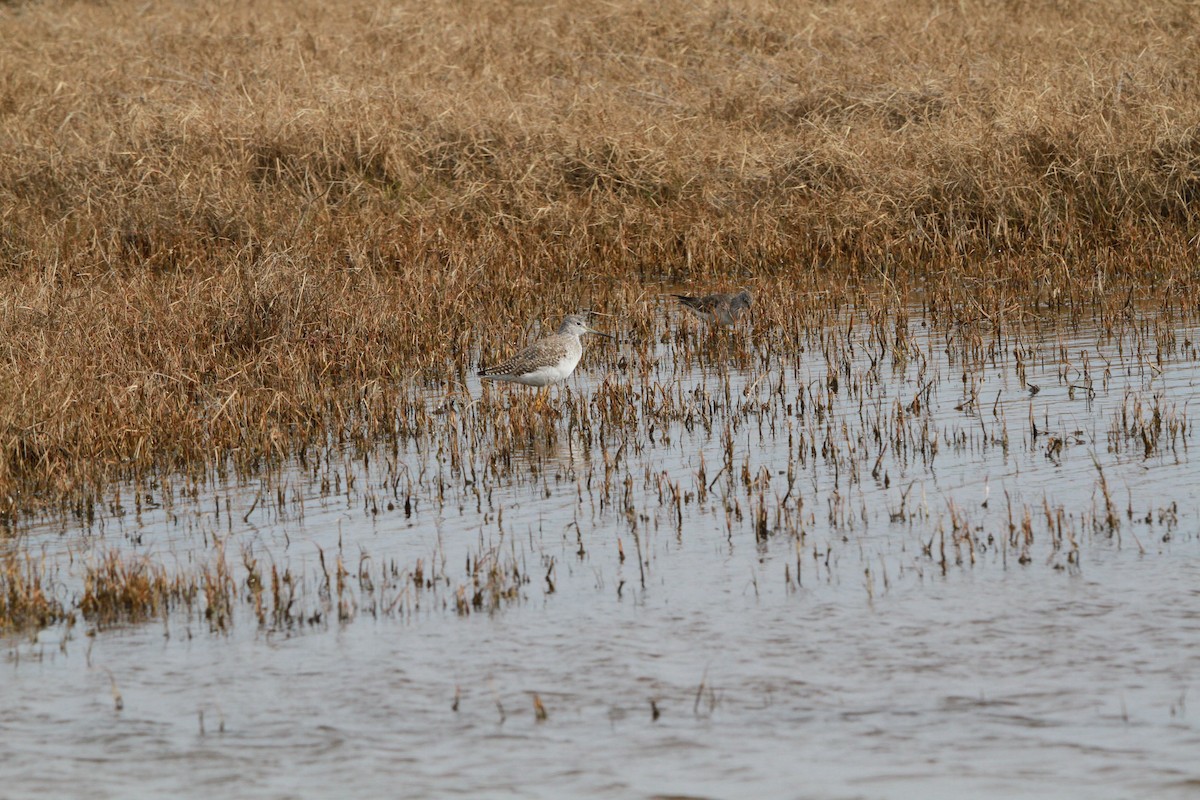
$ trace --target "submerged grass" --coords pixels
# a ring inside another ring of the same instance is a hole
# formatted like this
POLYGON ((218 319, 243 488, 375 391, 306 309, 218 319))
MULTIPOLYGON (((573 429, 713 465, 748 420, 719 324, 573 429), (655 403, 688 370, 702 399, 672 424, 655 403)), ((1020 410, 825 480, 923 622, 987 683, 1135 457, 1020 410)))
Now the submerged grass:
POLYGON ((171 608, 180 604, 191 604, 197 593, 195 582, 187 577, 169 576, 165 568, 146 557, 132 557, 111 550, 86 570, 82 595, 79 600, 79 609, 85 619, 100 627, 109 626, 119 622, 139 622, 149 619, 165 617, 171 608))
MULTIPOLYGON (((860 564, 870 600, 901 582, 963 570, 1048 567, 1077 575, 1086 556, 1131 542, 1146 554, 1169 545, 1190 509, 1144 482, 1184 486, 1192 428, 1187 413, 1197 358, 1187 326, 1164 331, 1156 317, 1115 317, 1112 327, 1075 325, 1056 316, 937 325, 864 302, 789 334, 784 319, 713 332, 682 316, 660 315, 642 328, 643 342, 589 350, 590 386, 567 383, 536 404, 525 387, 495 387, 472 394, 457 388, 414 404, 395 422, 406 431, 393 440, 311 450, 283 469, 266 471, 252 485, 231 481, 211 488, 183 477, 111 492, 91 507, 94 520, 72 528, 68 546, 108 547, 87 559, 60 552, 57 567, 65 575, 54 596, 82 587, 57 613, 79 614, 94 627, 172 616, 205 622, 214 633, 245 624, 284 633, 371 617, 408 619, 423 613, 492 614, 593 574, 596 591, 637 592, 662 581, 661 560, 680 546, 754 547, 754 594, 767 586, 762 569, 774 562, 790 592, 819 582, 838 582, 838 561, 860 564), (181 555, 172 568, 150 556, 165 547, 181 555), (226 558, 228 543, 241 547, 240 557, 226 558)), ((57 620, 23 614, 46 580, 27 560, 10 562, 8 585, 19 586, 6 626, 39 628, 57 620)))
POLYGON ((0 633, 40 628, 61 622, 73 620, 73 615, 53 594, 49 587, 44 563, 35 560, 28 555, 20 556, 9 554, 0 559, 0 633))

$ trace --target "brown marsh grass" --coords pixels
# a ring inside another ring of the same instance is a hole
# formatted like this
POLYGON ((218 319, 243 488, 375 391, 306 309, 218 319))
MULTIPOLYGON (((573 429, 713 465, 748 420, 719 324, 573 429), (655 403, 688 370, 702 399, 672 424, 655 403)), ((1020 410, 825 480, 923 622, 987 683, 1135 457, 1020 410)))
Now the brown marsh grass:
POLYGON ((152 618, 165 616, 172 605, 191 602, 196 593, 196 588, 187 578, 170 576, 164 567, 144 557, 127 557, 111 550, 86 570, 82 595, 79 600, 79 608, 84 618, 101 626, 122 622, 136 622, 152 618))
POLYGON ((46 573, 45 564, 28 554, 20 555, 8 554, 0 558, 0 634, 14 630, 37 629, 62 621, 73 621, 73 617, 54 596, 52 585, 46 573))
POLYGON ((477 358, 495 356, 530 322, 586 306, 615 313, 633 330, 645 325, 661 285, 751 286, 767 323, 786 326, 817 309, 880 295, 892 309, 917 297, 951 321, 993 319, 1052 305, 1104 316, 1146 301, 1170 310, 1193 310, 1200 160, 1200 81, 1196 71, 1198 10, 1185 3, 1104 2, 731 3, 285 3, 168 5, 19 2, 0 5, 0 349, 0 508, 6 516, 51 503, 82 510, 108 480, 166 470, 242 469, 342 437, 393 432, 413 410, 404 382, 461 380, 477 358))

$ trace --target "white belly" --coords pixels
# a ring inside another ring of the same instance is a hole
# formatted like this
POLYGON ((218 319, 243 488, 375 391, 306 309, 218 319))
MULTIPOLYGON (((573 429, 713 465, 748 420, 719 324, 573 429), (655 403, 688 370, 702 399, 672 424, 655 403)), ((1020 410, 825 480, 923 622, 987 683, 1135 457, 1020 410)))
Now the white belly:
POLYGON ((513 382, 536 387, 543 387, 549 385, 558 381, 565 377, 559 370, 551 367, 547 367, 519 376, 513 376, 509 379, 513 382))
POLYGON ((543 387, 561 381, 570 375, 580 359, 578 355, 556 365, 541 367, 519 376, 512 376, 511 380, 528 386, 543 387))
POLYGON ((567 337, 568 341, 561 344, 554 339, 542 340, 519 354, 482 377, 486 380, 493 380, 518 383, 531 386, 542 387, 561 381, 570 375, 578 364, 582 355, 582 349, 577 338, 567 337))

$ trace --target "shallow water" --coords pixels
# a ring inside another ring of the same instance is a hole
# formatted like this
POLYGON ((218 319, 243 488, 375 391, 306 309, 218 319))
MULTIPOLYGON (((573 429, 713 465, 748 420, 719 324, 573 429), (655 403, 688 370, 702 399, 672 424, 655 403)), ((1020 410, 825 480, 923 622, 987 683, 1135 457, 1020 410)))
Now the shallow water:
POLYGON ((478 427, 530 401, 523 388, 445 401, 434 392, 421 432, 370 451, 307 461, 248 484, 162 485, 127 489, 89 525, 43 520, 8 545, 44 555, 65 604, 78 597, 86 565, 112 550, 184 573, 224 557, 240 588, 228 627, 214 632, 199 603, 151 621, 96 628, 90 621, 5 640, 0 687, 0 774, 5 795, 157 796, 231 791, 240 796, 372 795, 730 797, 1191 796, 1200 791, 1200 726, 1190 691, 1200 668, 1200 521, 1189 412, 1200 382, 1194 328, 1145 324, 1114 333, 1048 319, 1018 331, 935 330, 916 315, 904 322, 912 341, 899 353, 866 324, 812 333, 806 346, 779 356, 769 336, 734 333, 726 343, 657 333, 652 347, 591 350, 551 418, 524 437, 478 427), (296 594, 286 614, 257 616, 244 584, 251 562, 291 571, 296 594), (334 563, 340 554, 347 574, 338 592, 334 563))

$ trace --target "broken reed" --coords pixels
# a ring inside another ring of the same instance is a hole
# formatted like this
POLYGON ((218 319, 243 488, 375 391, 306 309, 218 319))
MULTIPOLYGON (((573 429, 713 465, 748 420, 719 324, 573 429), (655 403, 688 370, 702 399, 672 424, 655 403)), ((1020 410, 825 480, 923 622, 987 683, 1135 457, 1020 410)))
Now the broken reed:
POLYGON ((1200 94, 1190 37, 1200 13, 1187 4, 853 3, 811 6, 692 2, 469 6, 266 1, 248 9, 222 3, 104 8, 53 2, 0 7, 0 324, 0 514, 64 502, 83 512, 111 479, 172 470, 258 470, 265 461, 344 438, 393 432, 413 401, 399 382, 462 380, 479 355, 491 357, 531 322, 586 307, 614 312, 634 331, 646 327, 660 283, 753 287, 769 320, 794 326, 813 306, 838 307, 878 290, 896 310, 917 295, 947 321, 1000 319, 1048 304, 1078 313, 1111 315, 1138 302, 1191 311, 1196 305, 1194 241, 1200 169, 1200 94))

